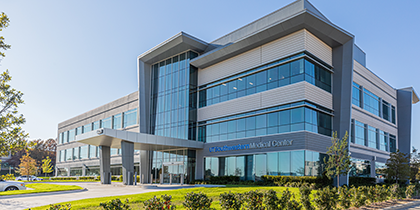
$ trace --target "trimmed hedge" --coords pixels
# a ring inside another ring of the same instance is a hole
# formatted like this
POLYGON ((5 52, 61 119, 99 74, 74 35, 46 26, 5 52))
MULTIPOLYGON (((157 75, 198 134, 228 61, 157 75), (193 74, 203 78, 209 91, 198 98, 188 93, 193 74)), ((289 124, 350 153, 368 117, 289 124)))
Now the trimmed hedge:
POLYGON ((349 185, 360 186, 367 186, 376 185, 376 178, 370 177, 349 177, 349 185))
POLYGON ((328 186, 332 185, 332 180, 327 177, 316 176, 282 176, 264 175, 266 176, 262 176, 262 180, 265 184, 263 185, 275 185, 282 186, 287 185, 293 183, 297 183, 301 184, 304 183, 311 184, 315 184, 317 188, 318 187, 328 186))

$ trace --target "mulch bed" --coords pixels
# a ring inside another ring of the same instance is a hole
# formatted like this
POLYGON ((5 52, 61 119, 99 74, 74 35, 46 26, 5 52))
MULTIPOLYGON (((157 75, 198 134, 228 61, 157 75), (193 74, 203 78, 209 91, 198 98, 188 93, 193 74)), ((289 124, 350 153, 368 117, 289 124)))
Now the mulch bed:
POLYGON ((387 207, 390 207, 403 204, 409 203, 414 201, 418 201, 420 200, 419 198, 416 198, 412 199, 405 199, 393 200, 377 203, 359 208, 355 208, 355 207, 350 208, 350 210, 354 210, 358 209, 363 210, 383 209, 387 207))

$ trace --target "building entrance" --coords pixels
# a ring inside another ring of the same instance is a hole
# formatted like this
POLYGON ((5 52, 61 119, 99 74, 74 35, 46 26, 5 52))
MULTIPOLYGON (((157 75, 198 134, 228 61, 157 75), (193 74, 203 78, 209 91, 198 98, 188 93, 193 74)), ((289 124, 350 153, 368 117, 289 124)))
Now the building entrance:
POLYGON ((163 173, 160 184, 184 184, 184 162, 164 162, 163 165, 163 173))

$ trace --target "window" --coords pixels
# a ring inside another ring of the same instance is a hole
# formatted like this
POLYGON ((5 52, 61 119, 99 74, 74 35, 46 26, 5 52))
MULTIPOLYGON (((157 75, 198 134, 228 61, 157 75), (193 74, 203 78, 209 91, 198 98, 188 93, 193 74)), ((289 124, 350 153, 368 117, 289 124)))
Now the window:
POLYGON ((117 155, 118 153, 118 149, 116 148, 111 148, 110 151, 111 155, 117 155))
POLYGON ((59 153, 59 160, 60 162, 64 162, 66 159, 65 158, 65 154, 66 150, 60 150, 59 153))
POLYGON ((68 139, 68 131, 64 131, 66 132, 63 132, 63 143, 65 143, 69 142, 68 139))
POLYGON ((361 107, 360 100, 361 102, 361 97, 362 93, 361 95, 362 90, 360 89, 360 85, 357 85, 359 84, 353 82, 352 99, 352 103, 357 106, 360 107, 361 107))
POLYGON ((67 161, 71 161, 73 158, 73 149, 71 148, 69 149, 67 149, 65 153, 65 160, 67 161))
POLYGON ((365 125, 362 123, 358 121, 355 121, 355 143, 357 144, 366 146, 365 141, 365 125))
POLYGON ((379 149, 377 146, 377 133, 376 128, 372 127, 373 126, 368 126, 368 145, 369 147, 379 149))
POLYGON ((59 139, 58 142, 60 144, 64 143, 63 142, 63 133, 59 133, 58 138, 59 139))
POLYGON ((80 159, 80 152, 79 154, 80 150, 79 147, 75 147, 74 149, 73 147, 73 160, 77 160, 80 159))
POLYGON ((379 97, 372 93, 366 89, 364 87, 364 92, 363 96, 364 102, 364 109, 378 116, 379 116, 379 105, 380 105, 379 101, 379 97))
POLYGON ((92 145, 89 145, 89 158, 96 158, 97 157, 96 153, 97 155, 96 149, 97 151, 97 147, 92 145))
POLYGON ((76 129, 76 135, 79 135, 83 133, 83 127, 81 126, 77 128, 76 129))
POLYGON ((122 114, 116 114, 118 115, 114 115, 113 118, 113 129, 120 129, 122 125, 122 114))
POLYGON ((331 92, 331 72, 316 64, 309 59, 301 58, 287 63, 257 72, 259 70, 272 64, 269 64, 235 76, 224 79, 223 82, 216 83, 216 85, 200 91, 199 94, 199 107, 202 107, 245 96, 267 90, 303 81, 306 81, 328 92, 331 92))
POLYGON ((80 159, 84 159, 88 158, 88 145, 84 145, 86 146, 81 146, 80 149, 80 159))
POLYGON ((388 133, 387 133, 383 131, 379 131, 380 147, 379 149, 383 151, 388 151, 388 133))
POLYGON ((126 112, 124 112, 124 128, 129 126, 137 124, 137 109, 134 109, 130 110, 126 112))
POLYGON ((93 125, 93 130, 96 130, 100 128, 100 121, 96 121, 92 123, 93 125))
POLYGON ((106 118, 102 120, 101 121, 101 128, 108 128, 112 129, 112 117, 107 117, 109 118, 106 118))
POLYGON ((391 134, 389 134, 390 148, 390 152, 396 152, 397 148, 396 141, 396 136, 391 134))
POLYGON ((351 166, 349 174, 352 177, 370 177, 370 170, 371 166, 370 161, 366 160, 356 159, 351 159, 351 166))
MULTIPOLYGON (((259 136, 304 130, 329 136, 331 136, 332 120, 330 115, 318 111, 309 107, 303 107, 291 109, 280 110, 291 106, 282 106, 256 111, 236 115, 203 122, 199 122, 199 141, 213 142, 259 136), (272 111, 277 109, 281 109, 274 112, 272 111), (218 122, 222 120, 227 120, 223 122, 218 122), (247 115, 256 115, 252 116, 247 117, 247 115)), ((295 106, 306 104, 302 102, 299 102, 295 106)))
POLYGON ((92 123, 88 124, 84 126, 83 127, 83 133, 86 133, 92 131, 92 123))
POLYGON ((396 116, 395 107, 393 106, 391 106, 391 122, 395 124, 396 122, 396 116))
POLYGON ((68 136, 69 140, 68 141, 70 142, 75 140, 76 129, 73 129, 69 131, 68 136))
POLYGON ((382 118, 386 120, 391 121, 390 116, 391 118, 390 113, 390 104, 387 102, 383 100, 382 101, 382 118))

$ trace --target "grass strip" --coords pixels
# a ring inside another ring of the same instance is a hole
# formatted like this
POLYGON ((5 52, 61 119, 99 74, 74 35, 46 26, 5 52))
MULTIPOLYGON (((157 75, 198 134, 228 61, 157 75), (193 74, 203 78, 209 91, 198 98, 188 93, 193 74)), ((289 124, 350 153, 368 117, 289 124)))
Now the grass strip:
POLYGON ((24 190, 8 191, 0 192, 0 196, 12 195, 27 194, 37 193, 50 192, 63 191, 74 190, 78 190, 83 189, 82 187, 74 185, 65 185, 51 184, 39 183, 35 183, 33 184, 26 184, 24 185, 28 188, 33 188, 30 190, 24 190))
MULTIPOLYGON (((166 194, 172 196, 172 202, 178 207, 175 209, 185 209, 182 205, 182 203, 186 194, 193 191, 196 192, 203 192, 208 196, 213 199, 211 208, 221 209, 219 201, 219 195, 225 192, 244 193, 253 190, 266 191, 272 189, 276 191, 281 194, 281 192, 287 189, 287 187, 280 187, 272 186, 268 187, 252 186, 236 186, 232 185, 227 187, 217 188, 203 188, 205 187, 195 188, 183 189, 163 191, 143 193, 130 195, 102 197, 98 198, 84 199, 75 201, 59 203, 57 204, 63 204, 70 203, 72 207, 72 210, 76 210, 80 209, 87 210, 95 210, 100 209, 99 204, 103 202, 107 202, 113 199, 119 198, 125 203, 125 199, 129 199, 130 204, 129 204, 132 209, 143 209, 144 207, 142 202, 156 196, 160 199, 160 195, 166 194)), ((298 188, 288 188, 291 192, 295 194, 295 199, 300 200, 300 195, 298 188)), ((49 206, 43 206, 39 207, 31 208, 33 210, 44 210, 49 208, 49 206)))

